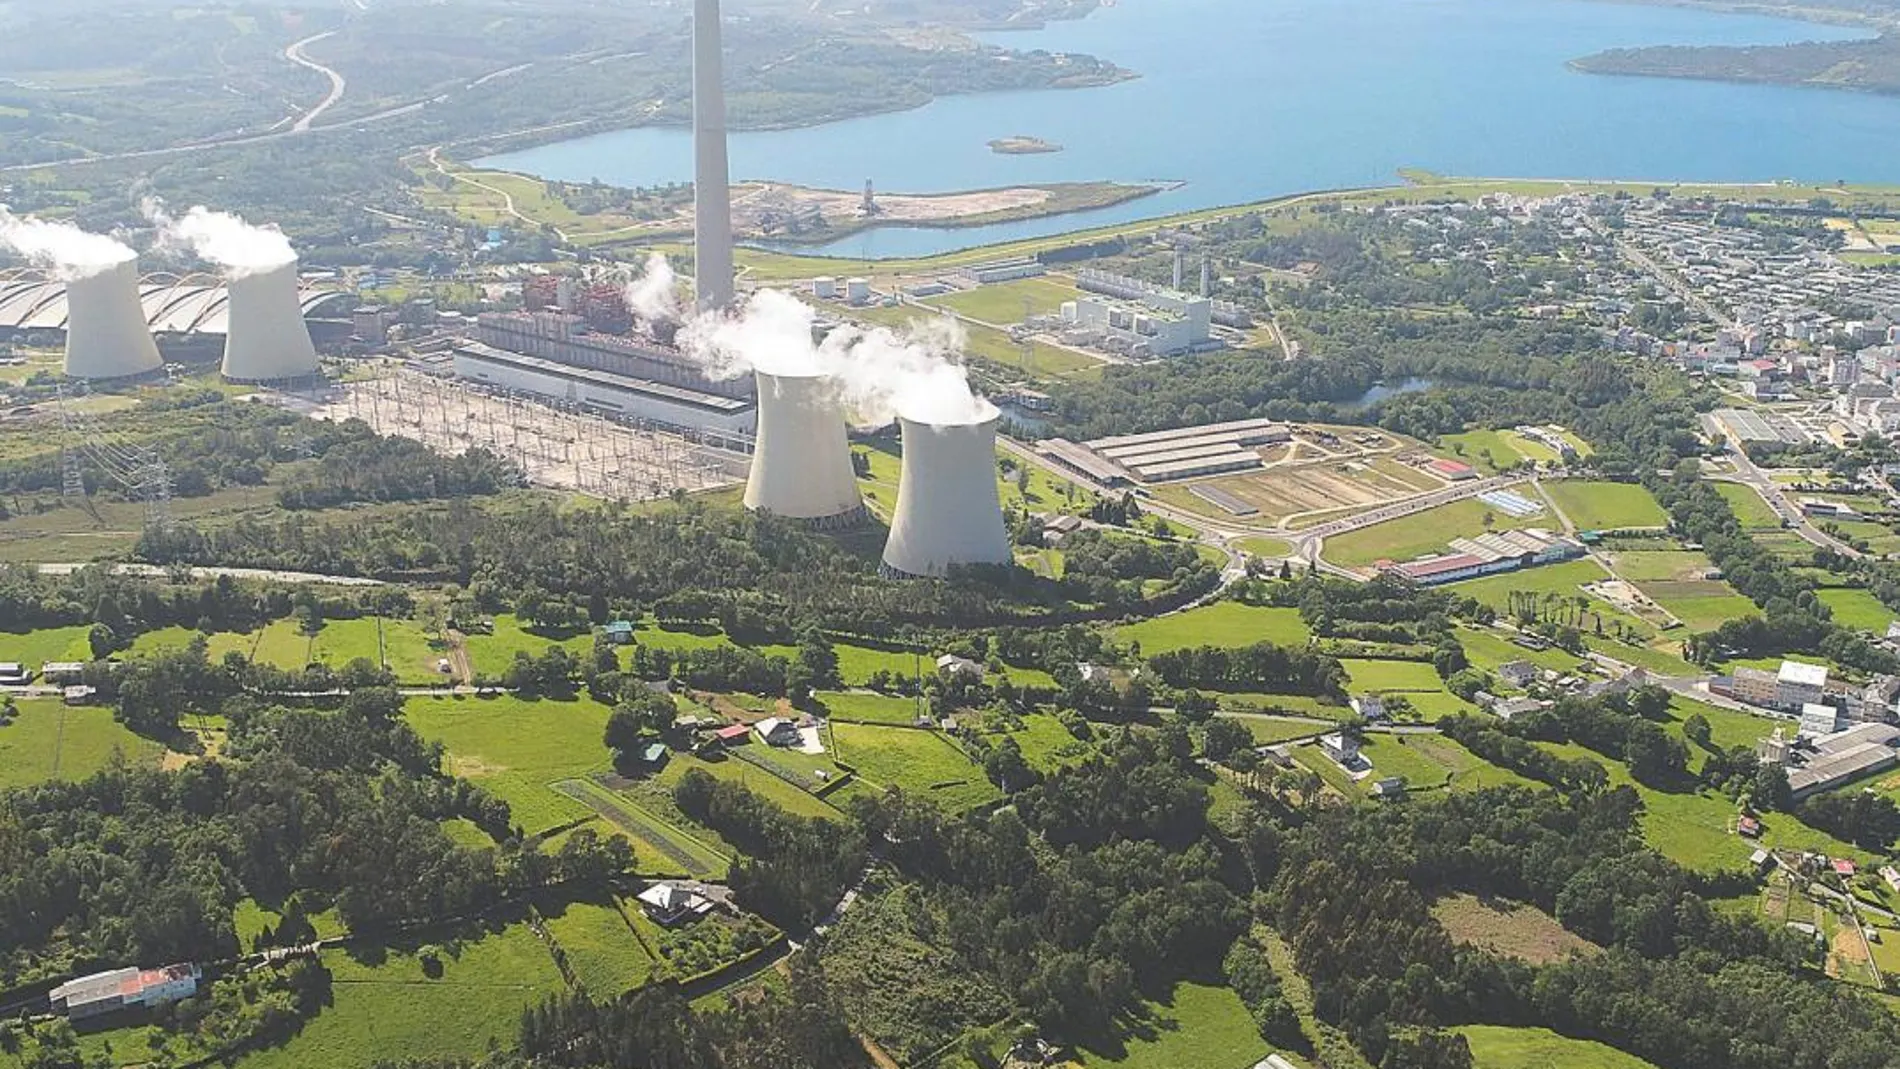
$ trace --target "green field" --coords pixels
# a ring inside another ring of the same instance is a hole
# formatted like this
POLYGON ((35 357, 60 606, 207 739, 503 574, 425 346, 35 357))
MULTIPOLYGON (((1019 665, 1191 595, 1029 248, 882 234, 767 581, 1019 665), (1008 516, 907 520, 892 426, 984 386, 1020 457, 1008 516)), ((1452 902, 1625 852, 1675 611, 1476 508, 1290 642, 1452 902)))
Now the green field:
POLYGON ((1297 719, 1247 714, 1239 715, 1225 714, 1250 731, 1257 744, 1268 745, 1293 739, 1310 737, 1332 730, 1330 726, 1297 719))
POLYGON ((1429 662, 1384 660, 1341 659, 1351 683, 1352 690, 1357 693, 1427 692, 1442 691, 1445 685, 1429 662))
POLYGON ((466 636, 465 646, 473 672, 491 677, 498 677, 510 667, 518 650, 533 656, 541 655, 550 645, 559 645, 578 657, 585 657, 593 647, 593 638, 590 632, 554 637, 531 633, 513 614, 499 614, 493 618, 493 634, 470 634, 466 636))
POLYGON ((110 709, 95 707, 67 707, 57 700, 31 699, 18 702, 15 718, 8 726, 0 727, 0 789, 29 786, 53 780, 79 780, 107 766, 116 751, 133 764, 156 764, 165 749, 159 743, 139 737, 116 722, 110 709))
POLYGON ((903 728, 834 723, 830 731, 836 747, 835 760, 856 769, 865 780, 880 786, 900 788, 910 796, 931 799, 952 812, 995 800, 1001 793, 954 742, 934 732, 903 728))
POLYGON ((916 722, 920 706, 918 699, 872 693, 821 691, 814 695, 833 719, 912 727, 916 722))
POLYGON ((1176 986, 1169 1001, 1147 1004, 1150 1016, 1099 1047, 1084 1045, 1078 1060, 1082 1066, 1102 1069, 1246 1069, 1273 1050, 1261 1037, 1240 997, 1225 987, 1184 981, 1176 986))
POLYGON ((537 903, 549 935, 561 946, 577 979, 595 999, 611 998, 644 984, 660 964, 629 924, 629 918, 640 912, 637 902, 623 907, 611 901, 603 902, 537 903))
POLYGON ((1505 438, 1500 432, 1491 430, 1474 430, 1440 437, 1440 453, 1470 464, 1486 475, 1493 475, 1528 458, 1517 448, 1515 443, 1505 438))
POLYGON ((17 662, 37 672, 44 663, 51 661, 90 661, 92 657, 88 636, 90 628, 85 626, 46 628, 24 633, 12 632, 0 632, 0 662, 17 662))
MULTIPOLYGON (((685 826, 692 822, 672 804, 671 793, 674 787, 689 771, 700 770, 724 780, 738 782, 782 808, 799 815, 838 819, 841 813, 826 801, 754 764, 732 757, 709 756, 707 760, 688 754, 675 754, 660 772, 636 783, 625 791, 647 808, 685 826)), ((711 839, 717 834, 694 824, 692 831, 711 839)))
POLYGON ((1141 654, 1148 655, 1201 646, 1236 648, 1263 642, 1285 645, 1303 645, 1311 638, 1298 609, 1254 606, 1224 599, 1201 607, 1117 628, 1110 634, 1118 643, 1140 642, 1141 654))
POLYGON ((322 959, 333 975, 332 1001, 287 1044, 241 1057, 236 1064, 244 1069, 345 1069, 377 1061, 478 1055, 492 1043, 513 1041, 522 1009, 566 988, 550 954, 525 924, 514 924, 501 931, 447 947, 440 979, 429 977, 412 951, 392 949, 360 960, 343 951, 325 950, 322 959))
POLYGON ((1738 483, 1717 482, 1712 484, 1727 502, 1745 529, 1780 529, 1781 518, 1753 487, 1738 483))
POLYGON ((406 704, 407 720, 424 739, 442 742, 448 750, 447 770, 469 779, 510 804, 514 822, 530 835, 591 814, 590 808, 550 789, 550 783, 610 769, 611 757, 602 740, 609 708, 585 698, 569 702, 527 701, 511 697, 486 698, 411 698, 406 704))
POLYGON ((1661 508, 1641 485, 1595 481, 1563 480, 1543 484, 1543 488, 1557 506, 1579 530, 1603 530, 1664 526, 1668 521, 1661 508))
POLYGON ((1474 1069, 1656 1069, 1651 1063, 1596 1042, 1569 1038, 1542 1028, 1469 1025, 1457 1029, 1466 1039, 1472 1052, 1474 1069))
MULTIPOLYGON (((312 663, 321 663, 337 670, 360 656, 375 664, 387 664, 401 682, 412 684, 435 682, 445 677, 436 669, 447 648, 413 620, 365 617, 327 620, 315 636, 304 635, 294 620, 276 620, 251 633, 216 632, 206 636, 208 657, 215 663, 233 649, 255 662, 297 672, 312 663)), ((145 633, 135 638, 130 651, 136 655, 183 648, 200 632, 177 626, 145 633)))
POLYGON ((1509 785, 1538 786, 1533 782, 1518 774, 1491 764, 1448 738, 1428 735, 1409 736, 1374 733, 1367 735, 1361 751, 1374 768, 1373 775, 1355 785, 1362 790, 1367 789, 1379 778, 1401 775, 1412 789, 1448 785, 1457 790, 1471 790, 1509 785))
POLYGON ((1451 538, 1476 536, 1488 530, 1507 530, 1531 527, 1555 528, 1557 520, 1546 510, 1524 517, 1513 517, 1474 499, 1465 499, 1329 538, 1325 542, 1323 554, 1328 561, 1351 567, 1367 566, 1384 559, 1403 561, 1430 553, 1444 552, 1451 538))
MULTIPOLYGON (((1079 761, 1089 750, 1088 744, 1075 738, 1055 716, 1044 713, 1032 713, 1021 717, 1022 728, 1006 732, 1008 737, 1014 739, 1029 764, 1040 771, 1047 773, 1079 761)), ((993 743, 1000 742, 1005 733, 985 732, 986 738, 993 743)))
POLYGON ((1816 592, 1819 599, 1828 606, 1836 623, 1870 632, 1877 637, 1884 636, 1889 625, 1900 616, 1885 606, 1868 590, 1855 588, 1825 588, 1816 592))
POLYGON ((1048 278, 1030 278, 981 286, 972 289, 927 299, 925 303, 938 307, 950 309, 968 317, 996 325, 1009 326, 1024 322, 1026 300, 1031 316, 1057 313, 1064 302, 1077 299, 1081 292, 1074 285, 1048 278))
POLYGON ((1573 672, 1583 659, 1560 649, 1532 650, 1515 644, 1507 634, 1494 630, 1460 626, 1455 635, 1473 666, 1492 672, 1502 664, 1521 660, 1562 672, 1573 672))
POLYGON ((1242 551, 1257 556, 1273 558, 1283 558, 1292 555, 1293 549, 1290 543, 1280 539, 1258 536, 1250 536, 1236 540, 1233 544, 1242 551))
POLYGON ((636 853, 636 870, 647 876, 681 876, 699 879, 723 879, 732 860, 716 846, 714 837, 701 838, 692 831, 644 805, 632 792, 619 792, 593 779, 569 779, 556 782, 553 789, 584 805, 602 818, 601 832, 617 832, 629 841, 636 853))

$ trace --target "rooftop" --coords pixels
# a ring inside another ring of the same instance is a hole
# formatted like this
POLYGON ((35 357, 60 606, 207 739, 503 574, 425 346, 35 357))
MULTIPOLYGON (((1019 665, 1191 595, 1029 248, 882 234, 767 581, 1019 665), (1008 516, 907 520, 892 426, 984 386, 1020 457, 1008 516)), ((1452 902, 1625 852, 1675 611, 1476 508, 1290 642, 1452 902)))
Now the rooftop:
POLYGON ((1814 665, 1784 660, 1781 664, 1778 676, 1779 681, 1787 684, 1819 688, 1826 686, 1829 670, 1825 665, 1814 665))

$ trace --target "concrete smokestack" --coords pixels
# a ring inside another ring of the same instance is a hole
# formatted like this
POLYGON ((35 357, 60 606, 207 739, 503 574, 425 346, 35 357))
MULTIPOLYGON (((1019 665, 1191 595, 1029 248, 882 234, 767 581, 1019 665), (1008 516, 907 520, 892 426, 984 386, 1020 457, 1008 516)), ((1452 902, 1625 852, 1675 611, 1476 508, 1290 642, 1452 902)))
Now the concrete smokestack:
POLYGON ((694 58, 693 81, 694 89, 696 306, 702 311, 723 310, 731 306, 734 294, 734 269, 725 99, 723 89, 723 51, 720 0, 696 0, 693 31, 694 58))
POLYGON ((1201 263, 1200 296, 1205 297, 1211 297, 1211 262, 1207 256, 1203 255, 1201 263))
POLYGON ((1007 565, 1013 561, 1000 503, 995 444, 999 416, 992 407, 989 417, 978 422, 959 424, 932 424, 899 416, 903 443, 902 469, 897 504, 883 559, 885 572, 908 577, 943 577, 956 565, 987 564, 1007 565))
POLYGON ((1184 273, 1185 253, 1178 249, 1174 253, 1173 261, 1172 286, 1177 291, 1181 289, 1184 279, 1184 273))
POLYGON ((143 375, 163 366, 142 308, 135 262, 129 259, 91 274, 69 280, 66 287, 68 313, 64 374, 83 379, 114 379, 143 375))
POLYGON ((863 520, 865 515, 849 451, 843 410, 833 395, 834 385, 825 376, 757 373, 758 411, 757 435, 744 502, 746 508, 798 520, 820 529, 841 528, 863 520))
POLYGON ((221 373, 228 379, 246 382, 278 381, 314 375, 317 371, 317 358, 302 312, 298 288, 297 265, 294 261, 256 272, 231 272, 227 277, 229 297, 227 308, 227 337, 221 373))

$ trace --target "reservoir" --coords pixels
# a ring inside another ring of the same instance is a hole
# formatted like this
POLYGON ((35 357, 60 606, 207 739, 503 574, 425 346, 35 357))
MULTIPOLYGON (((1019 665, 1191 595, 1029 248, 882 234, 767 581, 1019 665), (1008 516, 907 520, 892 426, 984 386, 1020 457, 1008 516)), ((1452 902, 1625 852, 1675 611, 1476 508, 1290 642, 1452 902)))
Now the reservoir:
MULTIPOLYGON (((839 189, 859 189, 867 178, 892 192, 948 191, 1056 181, 1180 181, 1180 188, 1101 211, 965 229, 877 229, 806 251, 858 258, 915 256, 1301 191, 1395 183, 1401 167, 1476 176, 1727 181, 1890 181, 1900 170, 1900 97, 1818 89, 1582 74, 1565 62, 1606 48, 1664 44, 1768 44, 1864 36, 1863 31, 1754 16, 1581 0, 1119 0, 1084 19, 985 38, 1011 48, 1092 53, 1141 74, 1109 88, 948 96, 919 109, 791 130, 733 134, 732 175, 839 189), (1000 156, 988 141, 1018 133, 1057 142, 1064 152, 1000 156)), ((690 132, 682 128, 639 128, 504 154, 479 163, 559 179, 641 186, 691 180, 690 132)))

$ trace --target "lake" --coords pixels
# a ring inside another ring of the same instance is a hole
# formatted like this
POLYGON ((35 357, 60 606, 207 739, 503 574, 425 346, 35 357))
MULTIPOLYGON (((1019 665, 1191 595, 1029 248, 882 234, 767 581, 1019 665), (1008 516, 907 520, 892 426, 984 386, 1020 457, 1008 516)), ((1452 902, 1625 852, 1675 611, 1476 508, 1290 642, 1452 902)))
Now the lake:
MULTIPOLYGON (((1391 184, 1402 167, 1455 175, 1725 181, 1780 179, 1891 181, 1900 170, 1900 98, 1832 90, 1590 75, 1568 69, 1566 61, 1607 48, 1656 44, 1765 44, 1861 36, 1860 31, 1745 15, 1574 0, 1121 0, 1083 20, 986 38, 1015 48, 1092 53, 1141 73, 1136 80, 1104 88, 950 96, 922 108, 794 130, 736 133, 731 144, 734 176, 852 190, 871 177, 879 189, 908 192, 949 191, 1031 182, 1179 180, 1179 189, 1101 211, 975 229, 876 229, 813 251, 858 258, 912 256, 1308 190, 1391 184), (990 139, 1017 133, 1065 145, 1056 155, 998 155, 986 146, 990 139)), ((560 179, 636 186, 691 180, 690 133, 678 128, 641 127, 479 160, 480 164, 560 179)))

